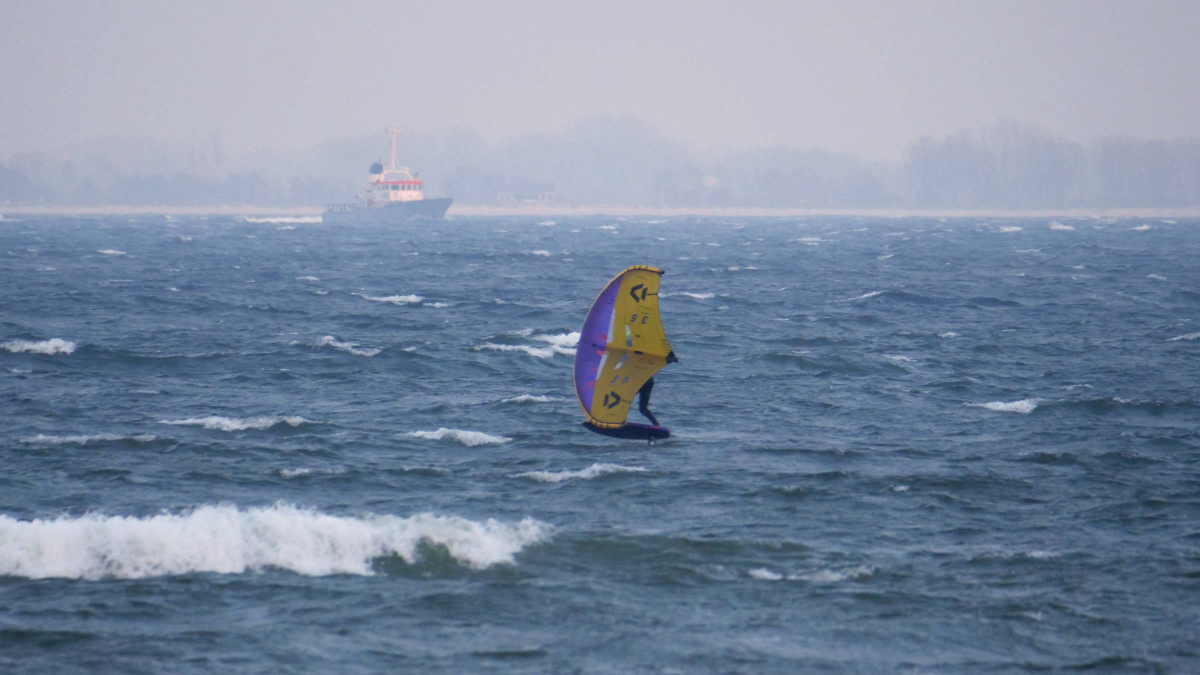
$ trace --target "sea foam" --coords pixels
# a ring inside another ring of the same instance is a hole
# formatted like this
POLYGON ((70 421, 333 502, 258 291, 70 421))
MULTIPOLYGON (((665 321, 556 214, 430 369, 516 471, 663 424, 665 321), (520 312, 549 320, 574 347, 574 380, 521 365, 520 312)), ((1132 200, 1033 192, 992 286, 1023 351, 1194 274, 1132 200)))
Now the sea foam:
POLYGON ((577 471, 564 470, 560 471, 534 471, 517 474, 518 477, 524 477, 541 482, 555 483, 573 479, 590 480, 605 475, 616 473, 638 473, 647 471, 644 467, 629 466, 607 463, 595 463, 588 467, 577 471))
POLYGON ((407 432, 407 436, 431 440, 440 440, 448 438, 466 446, 476 446, 486 444, 498 444, 507 442, 513 439, 489 434, 483 432, 454 429, 450 429, 442 427, 434 431, 419 431, 407 432))
POLYGON ((53 338, 49 340, 33 342, 22 340, 11 340, 0 344, 1 348, 13 353, 28 352, 47 355, 64 354, 71 354, 76 348, 76 343, 58 338, 53 338))
POLYGON ((527 518, 513 525, 490 519, 483 521, 424 513, 406 517, 369 514, 357 517, 336 516, 281 503, 270 507, 242 509, 231 505, 202 506, 183 513, 164 513, 143 518, 90 514, 79 517, 64 516, 50 520, 21 521, 0 514, 0 576, 31 578, 130 579, 194 573, 234 574, 280 569, 313 576, 340 574, 372 575, 374 559, 398 555, 410 564, 418 561, 422 544, 444 547, 457 562, 477 570, 500 564, 515 564, 514 556, 525 547, 545 540, 552 534, 549 525, 527 518))

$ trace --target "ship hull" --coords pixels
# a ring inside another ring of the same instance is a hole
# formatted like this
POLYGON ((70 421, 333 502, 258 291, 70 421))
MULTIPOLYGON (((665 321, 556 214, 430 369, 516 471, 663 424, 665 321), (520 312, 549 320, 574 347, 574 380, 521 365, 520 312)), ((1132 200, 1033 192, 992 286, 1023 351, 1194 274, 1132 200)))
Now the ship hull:
POLYGON ((385 224, 397 223, 415 219, 443 220, 452 202, 452 198, 437 198, 395 202, 382 206, 341 205, 326 209, 322 215, 322 223, 355 224, 362 223, 385 224))

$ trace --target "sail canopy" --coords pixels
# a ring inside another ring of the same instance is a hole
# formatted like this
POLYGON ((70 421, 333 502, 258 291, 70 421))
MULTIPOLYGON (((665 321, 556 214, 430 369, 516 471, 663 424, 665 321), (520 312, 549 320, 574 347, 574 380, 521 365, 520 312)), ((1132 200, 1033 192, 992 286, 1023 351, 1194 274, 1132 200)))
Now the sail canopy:
POLYGON ((663 330, 658 305, 659 284, 664 271, 646 266, 633 266, 624 270, 608 283, 590 308, 580 334, 574 366, 574 378, 577 397, 591 425, 599 429, 617 429, 624 425, 632 400, 644 383, 668 363, 667 356, 673 352, 663 330))

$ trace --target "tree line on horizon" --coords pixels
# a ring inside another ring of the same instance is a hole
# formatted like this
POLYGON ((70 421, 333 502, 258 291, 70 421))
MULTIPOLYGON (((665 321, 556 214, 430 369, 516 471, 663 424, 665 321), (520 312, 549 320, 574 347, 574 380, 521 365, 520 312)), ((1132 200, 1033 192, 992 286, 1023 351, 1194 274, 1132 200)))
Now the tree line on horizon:
MULTIPOLYGON (((871 162, 843 153, 782 147, 733 152, 703 162, 641 121, 626 118, 602 118, 581 122, 562 135, 533 135, 490 144, 471 132, 405 133, 398 142, 398 156, 426 181, 426 196, 452 196, 461 204, 490 205, 530 200, 557 205, 678 207, 1035 209, 1058 208, 1187 207, 1200 205, 1200 139, 1148 140, 1113 136, 1082 144, 1013 124, 916 141, 894 162, 871 162)), ((278 152, 228 158, 216 138, 181 146, 150 139, 112 139, 72 148, 65 154, 21 152, 0 163, 0 204, 72 206, 108 205, 212 206, 216 205, 315 206, 352 200, 369 164, 382 157, 381 135, 327 142, 304 152, 278 152)))

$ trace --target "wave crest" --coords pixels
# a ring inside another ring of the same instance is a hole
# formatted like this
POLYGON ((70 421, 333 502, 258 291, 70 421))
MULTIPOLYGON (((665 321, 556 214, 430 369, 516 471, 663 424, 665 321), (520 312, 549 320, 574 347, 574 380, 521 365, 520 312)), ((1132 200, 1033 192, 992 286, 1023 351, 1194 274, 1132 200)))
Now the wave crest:
POLYGON ((201 426, 205 428, 231 432, 251 429, 262 430, 270 428, 281 423, 285 423, 293 427, 309 422, 306 418, 299 416, 263 416, 244 418, 231 418, 219 416, 208 416, 200 418, 191 418, 179 420, 161 420, 160 423, 164 424, 190 426, 201 426))
POLYGON ((435 431, 419 431, 407 432, 407 436, 431 440, 441 440, 447 437, 466 446, 474 446, 486 444, 498 444, 511 441, 511 438, 494 435, 476 431, 442 428, 435 431))
POLYGON ((76 348, 76 343, 58 338, 53 338, 43 341, 11 340, 0 344, 0 348, 3 348, 12 353, 28 352, 48 355, 63 354, 71 354, 76 348))
POLYGON ((616 473, 639 473, 647 471, 642 467, 626 466, 608 463, 595 463, 586 468, 578 471, 565 470, 561 471, 534 471, 517 474, 517 476, 529 478, 536 481, 554 483, 572 479, 590 480, 605 475, 616 473))
POLYGON ((482 521, 423 513, 404 518, 390 515, 335 516, 282 503, 270 507, 241 509, 231 505, 203 506, 182 514, 165 513, 144 518, 92 514, 46 520, 21 521, 0 514, 0 575, 26 578, 131 579, 203 572, 235 574, 275 568, 312 576, 339 574, 372 575, 374 559, 397 554, 410 564, 418 561, 421 544, 444 547, 457 562, 477 570, 515 562, 514 556, 525 547, 548 539, 552 528, 529 517, 513 525, 490 519, 482 521))
POLYGON ((977 403, 970 403, 964 404, 970 407, 981 407, 989 410, 1001 412, 1011 412, 1023 414, 1028 414, 1033 412, 1039 405, 1041 399, 1033 398, 1010 402, 991 402, 979 404, 977 403))
POLYGON ((361 349, 357 348, 356 343, 342 342, 338 341, 335 337, 327 335, 321 338, 315 343, 314 347, 329 347, 355 355, 367 357, 373 357, 382 351, 382 348, 371 348, 361 349))

